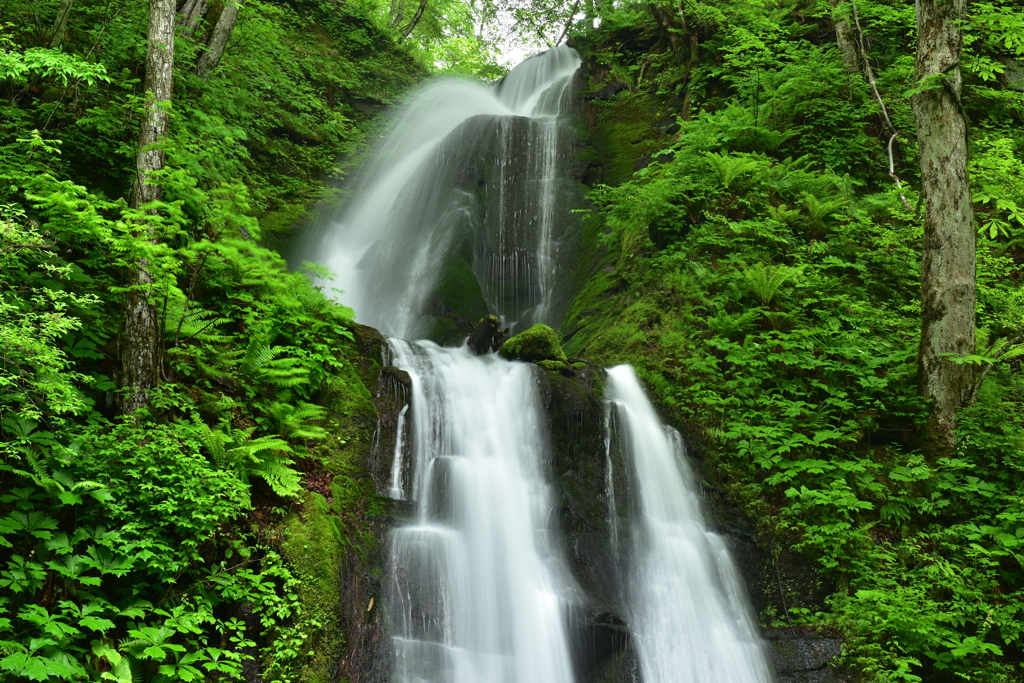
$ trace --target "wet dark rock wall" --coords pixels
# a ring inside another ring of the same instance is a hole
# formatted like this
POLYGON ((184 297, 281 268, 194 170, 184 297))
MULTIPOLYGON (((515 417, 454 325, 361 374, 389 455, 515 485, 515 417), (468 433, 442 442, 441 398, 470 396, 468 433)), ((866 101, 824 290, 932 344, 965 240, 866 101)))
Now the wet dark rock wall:
POLYGON ((359 267, 393 275, 394 290, 385 286, 373 296, 381 302, 395 302, 404 296, 399 269, 418 267, 437 270, 430 292, 424 292, 417 313, 423 317, 418 335, 448 346, 462 341, 478 320, 489 313, 504 316, 504 323, 523 329, 536 321, 558 325, 578 287, 574 264, 579 251, 581 220, 572 210, 585 206, 575 158, 578 131, 570 116, 548 123, 525 117, 483 115, 470 118, 457 127, 434 154, 428 170, 407 188, 401 220, 410 221, 432 237, 429 246, 410 239, 407 243, 378 243, 363 259, 359 267), (543 267, 537 254, 543 231, 548 230, 554 242, 549 263, 543 267), (539 311, 542 279, 555 294, 546 312, 539 311), (554 142, 554 171, 542 140, 550 125, 554 142), (546 211, 542 205, 546 177, 553 174, 549 182, 551 199, 546 211))
MULTIPOLYGON (((603 398, 604 369, 591 363, 572 358, 566 366, 555 370, 536 366, 537 388, 545 414, 549 448, 547 461, 557 512, 551 523, 581 594, 567 621, 579 683, 640 683, 635 655, 631 648, 622 589, 631 552, 629 531, 636 517, 636 498, 631 465, 624 458, 615 439, 606 441, 608 419, 615 419, 603 398)), ((412 502, 390 502, 388 514, 373 519, 374 552, 364 556, 348 555, 342 572, 348 649, 342 666, 353 683, 385 681, 390 670, 391 646, 380 610, 381 580, 386 564, 388 531, 410 515, 412 502)), ((707 490, 705 500, 710 522, 728 540, 749 592, 756 614, 770 608, 783 615, 786 604, 821 605, 830 590, 799 555, 783 551, 777 560, 762 548, 739 514, 715 491, 707 490)), ((409 400, 412 391, 407 373, 389 365, 386 343, 376 332, 364 327, 361 335, 367 358, 374 355, 381 359, 367 374, 378 416, 378 429, 366 464, 379 494, 386 494, 390 484, 399 413, 409 400)), ((795 629, 771 629, 764 632, 770 652, 775 659, 781 683, 846 683, 851 680, 845 672, 827 666, 840 650, 839 640, 795 629)), ((701 481, 699 451, 690 459, 701 481)), ((405 450, 403 461, 408 468, 412 450, 405 450)))

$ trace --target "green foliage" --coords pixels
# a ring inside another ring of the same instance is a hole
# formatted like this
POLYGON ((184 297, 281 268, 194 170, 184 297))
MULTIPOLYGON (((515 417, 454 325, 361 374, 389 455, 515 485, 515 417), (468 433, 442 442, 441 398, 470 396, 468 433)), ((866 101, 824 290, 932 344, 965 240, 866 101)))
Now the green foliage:
MULTIPOLYGON (((140 214, 128 206, 139 120, 146 7, 87 1, 74 3, 61 49, 48 48, 59 2, 15 3, 4 9, 11 22, 0 27, 0 89, 4 94, 0 130, 0 629, 0 681, 108 680, 123 683, 236 679, 253 659, 277 681, 293 680, 310 666, 299 643, 324 629, 336 629, 339 616, 302 603, 296 587, 305 568, 283 553, 283 520, 303 511, 309 474, 334 461, 339 426, 322 402, 363 401, 366 391, 351 368, 351 311, 332 302, 263 242, 281 237, 260 228, 273 213, 302 217, 313 203, 329 195, 322 181, 340 174, 338 156, 359 151, 371 121, 354 106, 359 101, 388 102, 424 73, 413 57, 356 8, 326 2, 301 7, 277 2, 245 2, 224 59, 208 81, 191 73, 203 33, 179 30, 167 167, 159 174, 163 199, 147 207, 152 232, 143 239, 131 229, 140 214), (113 413, 125 272, 144 258, 155 282, 143 289, 159 314, 162 331, 160 381, 148 409, 125 421, 113 413)), ((366 504, 364 494, 336 501, 329 515, 355 521, 337 531, 363 541, 354 526, 366 504)))
MULTIPOLYGON (((957 456, 931 463, 915 451, 914 430, 925 414, 916 390, 920 243, 913 118, 903 93, 913 85, 913 5, 860 1, 856 3, 881 94, 899 135, 894 144, 894 171, 902 180, 908 209, 888 173, 888 131, 864 79, 847 77, 835 49, 828 3, 787 2, 770 5, 737 1, 665 8, 667 21, 635 4, 618 7, 582 40, 594 59, 616 64, 609 75, 639 92, 621 94, 597 110, 598 121, 620 115, 640 96, 657 99, 682 127, 653 163, 619 185, 596 187, 592 195, 610 252, 567 316, 567 352, 608 364, 630 362, 636 367, 665 413, 699 439, 705 454, 702 473, 751 519, 769 552, 784 547, 802 552, 837 589, 823 608, 788 593, 789 620, 845 636, 843 660, 870 681, 1019 680, 1024 558, 1021 502, 1024 408, 1019 379, 1024 323, 1019 272, 1023 100, 1002 75, 1023 34, 1011 3, 971 5, 963 103, 972 117, 972 177, 979 222, 979 330, 977 354, 954 360, 979 365, 974 403, 962 416, 957 456), (687 35, 700 44, 695 61, 687 35)), ((765 614, 766 626, 786 625, 780 615, 765 614)))

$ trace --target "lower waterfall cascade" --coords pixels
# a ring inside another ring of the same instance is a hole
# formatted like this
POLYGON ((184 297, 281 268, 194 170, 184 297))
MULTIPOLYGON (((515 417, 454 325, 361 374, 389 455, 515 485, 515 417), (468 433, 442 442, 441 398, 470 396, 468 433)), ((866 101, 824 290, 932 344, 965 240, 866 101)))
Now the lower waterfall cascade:
POLYGON ((388 610, 396 651, 396 679, 403 682, 426 681, 461 683, 572 683, 573 678, 564 623, 565 572, 559 570, 557 549, 544 528, 552 506, 539 456, 544 450, 542 423, 530 365, 506 362, 493 355, 477 358, 464 349, 445 349, 430 343, 392 340, 394 363, 409 372, 413 385, 414 474, 410 489, 416 502, 416 521, 393 532, 391 568, 387 593, 388 610))
MULTIPOLYGON (((490 313, 513 327, 540 322, 556 326, 562 317, 557 305, 563 213, 555 188, 562 180, 561 132, 579 56, 563 46, 527 60, 493 88, 448 81, 425 88, 395 121, 391 134, 377 152, 350 208, 306 249, 338 272, 359 318, 389 335, 386 364, 408 374, 412 394, 399 413, 385 481, 378 482, 379 492, 406 504, 406 520, 390 532, 383 600, 392 649, 390 680, 406 683, 574 683, 584 680, 572 631, 575 616, 588 609, 586 591, 576 580, 566 556, 552 483, 549 425, 538 393, 540 366, 413 339, 425 336, 435 286, 461 239, 473 244, 458 256, 472 271, 490 313), (466 145, 495 157, 476 191, 460 175, 466 145), (529 147, 529 153, 516 155, 516 145, 529 147)), ((622 562, 620 631, 626 634, 644 683, 767 683, 774 678, 725 542, 706 529, 679 433, 662 425, 631 367, 609 369, 605 378, 604 452, 587 454, 606 463, 609 545, 630 550, 622 562), (634 482, 632 493, 615 491, 613 466, 631 471, 616 473, 634 482), (615 507, 631 494, 636 512, 631 519, 620 518, 615 507), (612 449, 625 455, 624 464, 613 465, 612 449)))
POLYGON ((681 435, 661 423, 631 366, 618 366, 608 370, 607 396, 617 410, 624 444, 637 478, 641 511, 634 532, 635 556, 627 590, 630 625, 645 683, 670 683, 678 681, 733 683, 766 683, 772 680, 757 629, 746 606, 746 597, 729 553, 721 538, 706 529, 701 513, 699 497, 688 467, 681 435))

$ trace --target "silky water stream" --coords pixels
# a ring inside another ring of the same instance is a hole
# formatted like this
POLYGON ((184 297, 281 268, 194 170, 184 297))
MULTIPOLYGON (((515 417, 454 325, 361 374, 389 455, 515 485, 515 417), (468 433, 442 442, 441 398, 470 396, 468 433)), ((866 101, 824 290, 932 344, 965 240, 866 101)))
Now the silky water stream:
MULTIPOLYGON (((389 334, 390 363, 409 373, 412 399, 400 412, 389 480, 380 490, 412 507, 411 520, 392 532, 385 598, 394 654, 392 680, 402 683, 577 683, 585 674, 575 670, 570 616, 584 597, 563 557, 549 470, 547 423, 538 392, 539 367, 416 340, 430 329, 432 294, 453 251, 460 249, 478 282, 489 311, 515 327, 560 320, 558 281, 566 209, 557 198, 565 151, 564 126, 579 55, 562 46, 522 63, 494 88, 450 80, 427 86, 400 112, 355 189, 354 199, 337 221, 310 241, 305 253, 339 275, 329 286, 343 289, 359 320, 389 334)), ((612 512, 609 535, 628 535, 623 617, 644 683, 766 683, 773 679, 728 553, 722 541, 706 530, 678 434, 662 426, 631 368, 621 366, 608 371, 606 444, 620 447, 637 492, 636 519, 620 526, 612 512)), ((591 455, 607 460, 610 486, 612 459, 604 452, 591 455)))

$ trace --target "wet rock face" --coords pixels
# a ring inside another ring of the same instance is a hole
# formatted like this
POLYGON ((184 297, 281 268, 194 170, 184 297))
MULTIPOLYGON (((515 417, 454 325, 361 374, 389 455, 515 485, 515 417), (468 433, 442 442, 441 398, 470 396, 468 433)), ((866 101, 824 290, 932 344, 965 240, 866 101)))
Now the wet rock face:
POLYGON ((577 362, 558 370, 541 369, 537 372, 541 402, 546 416, 549 437, 551 478, 558 513, 557 533, 573 576, 585 595, 586 605, 606 623, 625 623, 624 594, 625 564, 630 555, 628 525, 633 515, 633 484, 629 468, 616 444, 606 442, 607 420, 612 417, 603 396, 604 368, 588 362, 577 362))
MULTIPOLYGON (((614 439, 605 440, 615 415, 604 399, 605 369, 580 359, 536 362, 535 378, 546 422, 549 449, 544 465, 549 469, 556 513, 550 525, 581 594, 566 621, 579 683, 641 683, 638 661, 630 643, 624 591, 627 563, 633 555, 630 529, 638 514, 632 468, 614 439)), ((380 518, 372 533, 380 540, 371 556, 347 558, 343 572, 348 650, 343 667, 352 683, 385 681, 390 674, 393 654, 379 607, 388 533, 411 508, 412 503, 394 501, 389 516, 380 518)), ((802 557, 784 550, 776 561, 761 548, 739 514, 715 491, 707 491, 709 520, 728 541, 749 592, 755 613, 774 607, 777 615, 783 615, 785 604, 821 605, 829 591, 802 557)), ((855 679, 828 664, 839 654, 840 641, 796 629, 778 629, 765 631, 769 651, 775 660, 780 683, 852 683, 855 679)), ((389 488, 399 414, 411 395, 408 374, 390 365, 385 353, 374 376, 377 388, 373 400, 378 412, 379 427, 369 464, 379 493, 386 494, 389 488)), ((384 339, 378 335, 369 346, 381 352, 384 339)), ((411 466, 411 450, 402 456, 405 468, 411 466)), ((693 464, 698 473, 703 464, 697 452, 693 464)))
POLYGON ((383 615, 381 571, 384 566, 387 533, 394 527, 394 520, 389 516, 378 516, 367 521, 367 530, 375 541, 365 555, 349 551, 345 556, 341 569, 342 603, 344 612, 342 620, 346 644, 345 655, 339 663, 338 672, 340 676, 354 683, 385 683, 391 679, 392 658, 387 630, 383 615))
MULTIPOLYGON (((389 534, 404 514, 401 501, 387 502, 383 514, 365 514, 357 522, 361 546, 358 550, 346 549, 339 569, 341 607, 340 621, 344 636, 345 647, 336 669, 335 677, 355 683, 385 683, 390 680, 393 667, 393 654, 383 608, 382 580, 385 574, 389 534)), ((353 359, 359 379, 369 391, 377 416, 377 426, 372 442, 361 444, 365 450, 365 471, 372 479, 377 494, 385 493, 389 486, 399 414, 411 398, 411 380, 405 371, 391 366, 387 341, 376 329, 356 324, 353 328, 358 354, 353 359)))
POLYGON ((822 637, 795 629, 767 629, 764 634, 778 674, 780 683, 852 683, 855 679, 850 672, 830 665, 841 653, 842 645, 839 639, 822 637))
POLYGON ((491 351, 497 351, 501 346, 508 330, 502 331, 499 319, 495 316, 487 316, 479 321, 467 341, 467 345, 475 355, 483 355, 491 351))
POLYGON ((359 268, 392 274, 372 297, 381 307, 403 300, 419 319, 414 338, 428 338, 448 346, 461 343, 481 318, 491 313, 502 316, 506 324, 528 325, 536 321, 559 323, 575 292, 573 265, 582 220, 573 211, 586 203, 575 163, 577 131, 569 118, 547 121, 518 116, 480 115, 465 120, 443 141, 431 160, 429 170, 409 189, 407 213, 431 238, 429 246, 410 239, 403 243, 377 243, 360 262, 359 268), (410 267, 437 275, 416 293, 406 292, 407 274, 400 269, 410 267))

